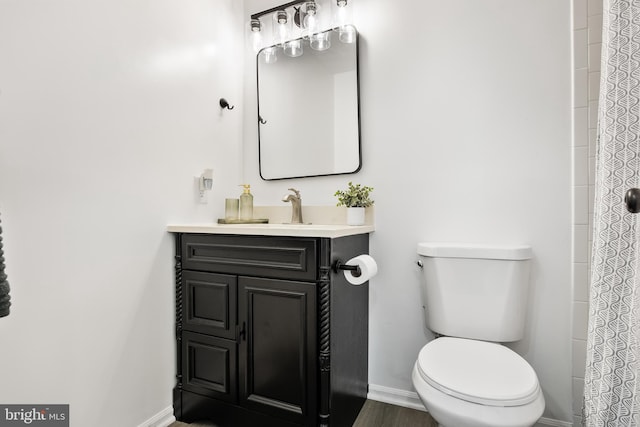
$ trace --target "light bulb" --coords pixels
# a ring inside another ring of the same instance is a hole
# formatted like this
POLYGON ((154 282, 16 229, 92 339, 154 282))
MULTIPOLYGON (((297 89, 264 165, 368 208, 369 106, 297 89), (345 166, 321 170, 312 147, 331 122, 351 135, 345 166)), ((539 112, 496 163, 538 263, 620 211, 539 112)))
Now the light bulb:
POLYGON ((317 19, 315 15, 306 15, 304 19, 304 24, 303 24, 306 31, 309 35, 314 33, 316 29, 317 25, 317 19))
POLYGON ((347 12, 346 7, 338 5, 337 10, 336 9, 335 16, 335 21, 336 26, 342 26, 346 24, 347 18, 347 12))
POLYGON ((261 31, 262 27, 261 23, 259 19, 252 19, 249 25, 250 35, 252 47, 256 53, 259 51, 262 43, 262 36, 261 31))
POLYGON ((305 5, 305 15, 303 21, 303 26, 305 30, 305 36, 310 37, 317 31, 318 22, 317 11, 317 6, 315 2, 307 2, 305 5))
POLYGON ((333 14, 333 27, 339 34, 339 40, 344 43, 353 43, 356 39, 356 31, 353 25, 353 4, 348 4, 347 0, 337 0, 332 4, 333 14))
POLYGON ((282 46, 290 37, 291 27, 291 20, 289 14, 284 10, 278 10, 273 15, 273 33, 275 40, 273 41, 282 46))

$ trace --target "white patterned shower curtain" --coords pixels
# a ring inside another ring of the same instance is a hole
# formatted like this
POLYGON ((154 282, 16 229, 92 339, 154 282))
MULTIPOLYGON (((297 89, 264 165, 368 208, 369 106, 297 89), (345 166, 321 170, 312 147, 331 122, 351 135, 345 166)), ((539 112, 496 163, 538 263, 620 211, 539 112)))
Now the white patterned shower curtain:
POLYGON ((640 255, 639 214, 631 214, 625 209, 624 196, 628 189, 640 186, 640 0, 603 0, 603 42, 598 124, 598 147, 596 161, 596 192, 589 317, 583 413, 583 425, 590 427, 640 427, 640 280, 638 259, 640 255))
POLYGON ((9 284, 7 280, 7 276, 4 271, 4 263, 2 237, 2 228, 0 223, 0 317, 5 317, 9 315, 11 302, 10 301, 9 288, 9 284))

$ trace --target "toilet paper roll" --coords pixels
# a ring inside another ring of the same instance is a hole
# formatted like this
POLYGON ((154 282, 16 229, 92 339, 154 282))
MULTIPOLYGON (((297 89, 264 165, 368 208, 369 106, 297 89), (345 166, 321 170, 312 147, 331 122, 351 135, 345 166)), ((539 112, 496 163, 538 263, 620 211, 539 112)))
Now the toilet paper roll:
POLYGON ((356 265, 360 267, 361 275, 357 277, 353 275, 354 271, 345 270, 344 275, 346 279, 350 284, 357 285, 361 285, 376 275, 378 270, 376 261, 370 255, 360 255, 349 260, 344 264, 349 265, 356 265))

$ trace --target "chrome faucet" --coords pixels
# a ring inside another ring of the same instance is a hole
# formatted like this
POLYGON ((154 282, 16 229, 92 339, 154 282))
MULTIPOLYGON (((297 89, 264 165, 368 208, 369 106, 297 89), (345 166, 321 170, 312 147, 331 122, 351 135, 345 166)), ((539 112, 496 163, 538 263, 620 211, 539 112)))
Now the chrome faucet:
POLYGON ((299 191, 293 188, 287 189, 291 191, 296 194, 288 194, 283 197, 282 201, 286 203, 287 202, 292 202, 292 215, 291 224, 300 224, 303 222, 302 217, 302 209, 300 193, 299 191))

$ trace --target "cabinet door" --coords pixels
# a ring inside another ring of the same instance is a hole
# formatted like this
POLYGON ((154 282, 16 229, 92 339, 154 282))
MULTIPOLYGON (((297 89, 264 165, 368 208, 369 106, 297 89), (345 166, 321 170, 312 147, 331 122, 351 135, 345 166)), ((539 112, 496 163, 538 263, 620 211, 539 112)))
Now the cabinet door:
POLYGON ((185 315, 183 325, 184 330, 194 331, 231 339, 236 339, 236 304, 237 276, 188 271, 183 271, 182 283, 185 315))
POLYGON ((236 342, 220 338, 184 331, 182 335, 182 363, 183 389, 199 394, 233 403, 237 403, 236 350, 236 342))
POLYGON ((244 330, 239 345, 239 367, 240 373, 239 396, 240 404, 250 409, 309 426, 316 424, 317 394, 316 284, 270 279, 240 277, 238 282, 239 300, 239 322, 244 330))

